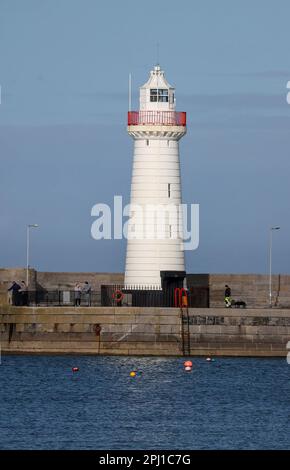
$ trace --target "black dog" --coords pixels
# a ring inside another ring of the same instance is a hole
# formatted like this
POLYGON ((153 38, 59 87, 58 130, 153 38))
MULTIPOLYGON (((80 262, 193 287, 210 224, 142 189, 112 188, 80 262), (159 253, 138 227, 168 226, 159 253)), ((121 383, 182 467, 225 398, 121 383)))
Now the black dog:
POLYGON ((246 302, 240 300, 238 301, 233 301, 232 304, 233 306, 234 304, 235 308, 241 308, 239 307, 246 308, 246 302))

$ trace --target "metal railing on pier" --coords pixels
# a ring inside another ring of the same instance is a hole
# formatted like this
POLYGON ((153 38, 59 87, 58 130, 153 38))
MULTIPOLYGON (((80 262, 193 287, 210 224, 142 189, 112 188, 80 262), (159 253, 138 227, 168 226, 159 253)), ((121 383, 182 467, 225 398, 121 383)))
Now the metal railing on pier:
MULTIPOLYGON (((92 290, 89 292, 80 292, 68 289, 41 289, 18 292, 14 292, 12 296, 12 305, 17 306, 74 306, 78 307, 93 306, 115 306, 124 307, 128 306, 145 307, 181 307, 180 288, 172 287, 161 289, 154 286, 135 286, 113 285, 101 285, 99 290, 92 290)), ((185 295, 188 307, 209 307, 209 290, 203 288, 196 287, 182 290, 185 295)))
POLYGON ((15 292, 12 297, 12 304, 16 306, 86 306, 101 306, 101 291, 93 291, 86 293, 77 293, 73 290, 65 289, 63 290, 38 290, 19 292, 15 292))

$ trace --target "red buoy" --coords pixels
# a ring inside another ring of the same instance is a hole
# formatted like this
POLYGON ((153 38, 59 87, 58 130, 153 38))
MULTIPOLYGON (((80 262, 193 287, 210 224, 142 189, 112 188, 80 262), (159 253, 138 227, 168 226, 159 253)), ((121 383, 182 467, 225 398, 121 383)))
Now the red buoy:
POLYGON ((72 370, 74 372, 78 372, 79 370, 79 368, 77 367, 73 367, 72 370))
POLYGON ((184 367, 192 367, 193 366, 192 361, 185 361, 184 363, 184 367))

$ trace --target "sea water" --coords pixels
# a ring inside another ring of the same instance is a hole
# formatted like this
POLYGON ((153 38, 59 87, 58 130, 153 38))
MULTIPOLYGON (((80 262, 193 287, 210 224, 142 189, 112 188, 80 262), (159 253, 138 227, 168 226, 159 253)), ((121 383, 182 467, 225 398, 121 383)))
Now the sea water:
POLYGON ((86 356, 2 356, 0 371, 0 449, 211 449, 290 449, 290 366, 284 358, 217 358, 211 363, 202 358, 191 358, 194 365, 192 372, 185 372, 183 366, 184 358, 154 358, 86 356), (139 371, 134 378, 129 375, 131 371, 139 371), (72 367, 79 367, 79 372, 72 372, 72 367))

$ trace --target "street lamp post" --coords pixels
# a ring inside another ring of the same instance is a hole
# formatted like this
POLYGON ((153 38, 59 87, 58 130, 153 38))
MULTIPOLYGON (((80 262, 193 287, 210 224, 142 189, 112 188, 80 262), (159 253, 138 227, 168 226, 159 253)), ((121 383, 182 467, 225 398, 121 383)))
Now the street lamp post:
POLYGON ((38 226, 38 224, 31 224, 27 225, 27 235, 26 254, 26 285, 28 290, 29 280, 29 251, 30 245, 29 247, 30 237, 30 228, 37 228, 38 226))
POLYGON ((278 230, 281 228, 279 227, 270 227, 270 235, 269 254, 269 306, 272 307, 272 235, 274 230, 278 230))

